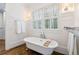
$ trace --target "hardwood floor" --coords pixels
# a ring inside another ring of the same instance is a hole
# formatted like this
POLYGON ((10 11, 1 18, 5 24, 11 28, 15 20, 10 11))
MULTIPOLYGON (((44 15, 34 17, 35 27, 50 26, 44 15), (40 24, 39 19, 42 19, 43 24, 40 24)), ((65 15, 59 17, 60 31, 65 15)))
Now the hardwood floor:
MULTIPOLYGON (((4 51, 0 54, 3 55, 43 55, 41 54, 29 49, 27 51, 26 49, 26 45, 24 43, 23 45, 16 47, 7 51, 4 51)), ((55 52, 51 55, 63 55, 61 53, 55 52)))
POLYGON ((1 39, 0 40, 0 52, 4 51, 5 49, 5 40, 1 39))

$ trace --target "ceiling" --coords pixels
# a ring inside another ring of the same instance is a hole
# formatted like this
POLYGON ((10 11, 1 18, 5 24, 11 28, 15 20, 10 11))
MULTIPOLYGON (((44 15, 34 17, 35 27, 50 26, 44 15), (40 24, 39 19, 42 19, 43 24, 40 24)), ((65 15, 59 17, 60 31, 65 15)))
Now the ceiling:
POLYGON ((51 3, 27 3, 25 4, 24 4, 26 8, 28 8, 32 10, 40 8, 49 4, 51 3))

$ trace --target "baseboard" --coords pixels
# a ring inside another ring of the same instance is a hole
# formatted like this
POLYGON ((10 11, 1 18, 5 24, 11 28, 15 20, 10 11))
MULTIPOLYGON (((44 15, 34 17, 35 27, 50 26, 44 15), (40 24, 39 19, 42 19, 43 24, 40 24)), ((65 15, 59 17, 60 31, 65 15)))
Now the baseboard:
POLYGON ((59 47, 55 49, 55 51, 63 54, 68 55, 68 52, 66 48, 59 47))
POLYGON ((0 40, 5 40, 5 38, 0 38, 0 40))
POLYGON ((18 41, 20 42, 16 42, 12 44, 8 44, 11 46, 6 46, 5 49, 8 50, 9 50, 16 47, 25 43, 24 41, 18 41))
POLYGON ((0 41, 5 41, 5 39, 0 39, 0 41))

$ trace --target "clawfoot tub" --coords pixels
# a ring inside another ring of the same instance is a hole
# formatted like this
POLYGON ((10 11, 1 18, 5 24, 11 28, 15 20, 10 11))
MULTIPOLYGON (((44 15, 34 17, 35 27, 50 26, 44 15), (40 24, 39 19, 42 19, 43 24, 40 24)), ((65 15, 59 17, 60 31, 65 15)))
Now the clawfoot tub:
POLYGON ((58 47, 58 43, 56 41, 48 39, 45 39, 33 37, 27 37, 29 38, 25 38, 24 40, 26 43, 26 47, 40 53, 46 55, 51 55, 56 47, 58 47), (47 41, 51 41, 50 42, 48 46, 44 46, 44 45, 47 41))

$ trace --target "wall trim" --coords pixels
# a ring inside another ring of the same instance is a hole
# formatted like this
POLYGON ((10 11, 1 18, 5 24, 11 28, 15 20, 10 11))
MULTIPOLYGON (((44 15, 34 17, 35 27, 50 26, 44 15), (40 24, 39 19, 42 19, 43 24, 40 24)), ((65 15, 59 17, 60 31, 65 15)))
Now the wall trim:
POLYGON ((59 47, 55 49, 55 51, 60 53, 68 55, 68 53, 67 48, 66 48, 59 47))
POLYGON ((20 41, 12 44, 9 44, 9 46, 6 46, 5 49, 8 50, 16 47, 25 43, 24 41, 20 41))

